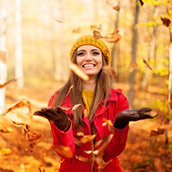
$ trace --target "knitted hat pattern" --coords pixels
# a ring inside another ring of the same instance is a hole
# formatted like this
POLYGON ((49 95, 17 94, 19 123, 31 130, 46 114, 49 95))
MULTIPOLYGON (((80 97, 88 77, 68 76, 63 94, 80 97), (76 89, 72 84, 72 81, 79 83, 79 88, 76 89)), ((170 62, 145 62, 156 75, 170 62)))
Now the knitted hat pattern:
POLYGON ((100 39, 96 39, 91 35, 87 35, 85 36, 79 37, 75 42, 71 49, 70 54, 71 62, 72 60, 72 58, 73 54, 77 48, 83 45, 93 45, 100 49, 104 55, 106 63, 108 64, 106 65, 109 65, 111 60, 110 52, 106 44, 99 38, 100 39))

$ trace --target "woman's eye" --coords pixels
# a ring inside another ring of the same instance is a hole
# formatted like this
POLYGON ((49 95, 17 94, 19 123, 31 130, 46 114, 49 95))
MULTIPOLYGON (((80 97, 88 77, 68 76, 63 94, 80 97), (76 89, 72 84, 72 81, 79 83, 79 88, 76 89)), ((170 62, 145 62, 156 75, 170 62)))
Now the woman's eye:
POLYGON ((82 52, 78 53, 77 52, 77 56, 83 56, 85 54, 82 52))
POLYGON ((99 55, 100 53, 96 51, 92 53, 94 54, 92 55, 99 55))

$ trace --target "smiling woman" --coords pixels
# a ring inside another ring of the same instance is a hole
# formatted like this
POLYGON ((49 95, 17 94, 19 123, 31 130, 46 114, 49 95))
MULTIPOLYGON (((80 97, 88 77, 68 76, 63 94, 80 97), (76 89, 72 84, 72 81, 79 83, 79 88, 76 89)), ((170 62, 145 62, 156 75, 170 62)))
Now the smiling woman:
POLYGON ((126 144, 129 127, 129 121, 135 121, 152 117, 147 113, 152 110, 149 108, 144 108, 136 110, 128 110, 129 108, 127 98, 122 94, 122 90, 115 90, 110 87, 109 76, 102 68, 110 64, 110 53, 108 48, 104 42, 100 39, 95 39, 91 34, 77 39, 71 49, 70 55, 72 63, 78 66, 83 72, 89 76, 89 80, 83 80, 72 71, 66 84, 52 96, 49 102, 49 108, 43 108, 39 111, 37 111, 33 114, 42 116, 49 119, 54 140, 55 150, 61 156, 63 160, 60 168, 60 172, 98 172, 96 171, 108 172, 112 171, 117 172, 121 172, 121 170, 117 156, 124 150, 126 144))

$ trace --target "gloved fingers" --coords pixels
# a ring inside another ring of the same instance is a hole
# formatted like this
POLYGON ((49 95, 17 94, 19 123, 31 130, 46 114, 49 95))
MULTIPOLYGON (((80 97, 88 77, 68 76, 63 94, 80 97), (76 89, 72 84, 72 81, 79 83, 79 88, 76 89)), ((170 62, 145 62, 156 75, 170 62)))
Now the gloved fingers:
POLYGON ((47 119, 51 120, 52 118, 52 117, 48 115, 48 114, 41 111, 35 111, 33 114, 33 115, 38 116, 45 117, 47 119))
POLYGON ((147 107, 142 108, 138 109, 137 108, 137 113, 139 113, 139 114, 152 111, 152 109, 147 107))

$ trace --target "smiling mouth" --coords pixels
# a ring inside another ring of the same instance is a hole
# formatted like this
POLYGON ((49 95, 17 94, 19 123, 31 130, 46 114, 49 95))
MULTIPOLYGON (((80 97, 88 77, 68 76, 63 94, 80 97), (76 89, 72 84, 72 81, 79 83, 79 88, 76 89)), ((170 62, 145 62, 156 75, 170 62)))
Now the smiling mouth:
POLYGON ((86 68, 92 68, 96 66, 97 65, 91 64, 86 64, 81 67, 86 68))

